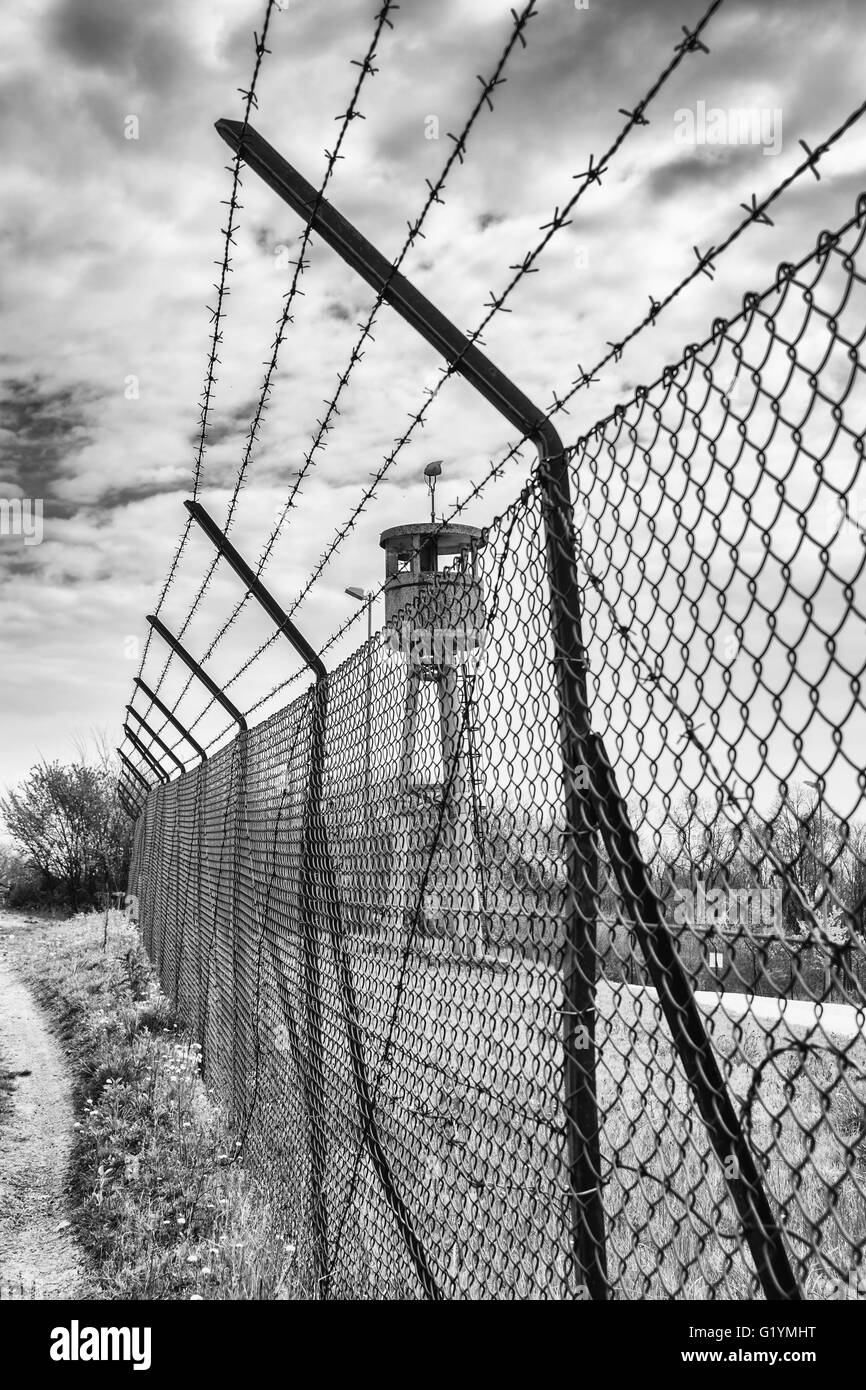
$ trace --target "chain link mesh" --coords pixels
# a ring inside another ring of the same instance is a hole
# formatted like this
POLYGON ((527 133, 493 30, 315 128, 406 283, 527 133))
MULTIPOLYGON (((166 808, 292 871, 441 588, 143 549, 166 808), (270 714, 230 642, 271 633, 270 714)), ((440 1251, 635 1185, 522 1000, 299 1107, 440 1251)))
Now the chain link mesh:
POLYGON ((275 1193, 308 1293, 334 1297, 578 1299, 600 1284, 615 1299, 752 1298, 774 1293, 736 1194, 740 1160, 710 1133, 726 1103, 757 1172, 801 1295, 828 1298, 859 1280, 866 1230, 866 980, 863 656, 866 510, 861 470, 866 395, 860 353, 866 325, 862 247, 866 198, 855 216, 743 308, 570 450, 587 705, 596 740, 564 778, 542 478, 536 474, 507 513, 483 533, 452 525, 453 562, 440 569, 420 526, 387 592, 389 625, 312 689, 179 779, 152 789, 137 825, 132 881, 145 940, 165 988, 202 1044, 206 1076, 230 1107, 247 1157, 275 1193), (677 968, 712 1049, 710 1067, 678 992, 677 968), (580 824, 571 823, 566 788, 580 796, 580 824))

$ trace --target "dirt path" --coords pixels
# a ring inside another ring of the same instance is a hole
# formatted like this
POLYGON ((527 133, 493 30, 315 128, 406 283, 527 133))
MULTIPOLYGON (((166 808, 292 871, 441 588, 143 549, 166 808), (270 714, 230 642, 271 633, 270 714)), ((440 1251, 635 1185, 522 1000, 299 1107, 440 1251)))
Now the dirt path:
POLYGON ((0 1070, 14 1075, 0 1119, 0 1297, 50 1299, 87 1297, 83 1261, 66 1221, 64 1184, 72 1136, 73 1115, 68 1071, 60 1048, 30 992, 15 977, 7 961, 0 956, 0 1070))

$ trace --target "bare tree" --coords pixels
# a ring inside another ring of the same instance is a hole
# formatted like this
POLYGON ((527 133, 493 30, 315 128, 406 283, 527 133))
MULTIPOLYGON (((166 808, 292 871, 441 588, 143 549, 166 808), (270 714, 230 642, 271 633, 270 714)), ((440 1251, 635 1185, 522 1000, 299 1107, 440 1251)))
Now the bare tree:
POLYGON ((110 770, 81 762, 68 765, 44 762, 33 767, 25 782, 0 800, 0 808, 12 837, 23 847, 49 886, 59 886, 72 910, 95 900, 102 889, 125 882, 129 855, 129 823, 120 810, 116 796, 116 781, 110 770))

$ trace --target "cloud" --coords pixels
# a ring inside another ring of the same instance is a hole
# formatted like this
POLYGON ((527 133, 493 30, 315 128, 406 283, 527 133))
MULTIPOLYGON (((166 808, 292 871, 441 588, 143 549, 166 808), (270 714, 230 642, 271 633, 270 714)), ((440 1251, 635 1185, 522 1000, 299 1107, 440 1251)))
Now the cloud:
POLYGON ((46 386, 38 379, 25 380, 12 377, 0 381, 0 417, 3 423, 2 457, 4 475, 10 476, 23 495, 42 500, 49 514, 68 514, 71 506, 57 495, 56 486, 59 480, 71 474, 76 453, 92 439, 91 427, 94 392, 85 385, 78 389, 46 386))
POLYGON ((147 5, 119 5, 110 0, 61 0, 48 21, 48 39, 61 57, 84 69, 97 69, 115 79, 127 78, 149 93, 163 93, 175 86, 182 74, 189 75, 191 54, 174 20, 172 5, 153 0, 147 5))

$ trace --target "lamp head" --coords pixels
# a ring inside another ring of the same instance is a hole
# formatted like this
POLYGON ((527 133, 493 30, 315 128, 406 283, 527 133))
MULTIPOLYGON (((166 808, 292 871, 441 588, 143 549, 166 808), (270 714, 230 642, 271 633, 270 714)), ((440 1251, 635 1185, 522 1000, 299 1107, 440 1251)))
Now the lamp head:
POLYGON ((441 475, 443 460, 434 460, 427 464, 424 470, 424 475, 427 481, 428 489, 430 494, 431 510, 431 522, 435 522, 435 495, 436 479, 441 475))

